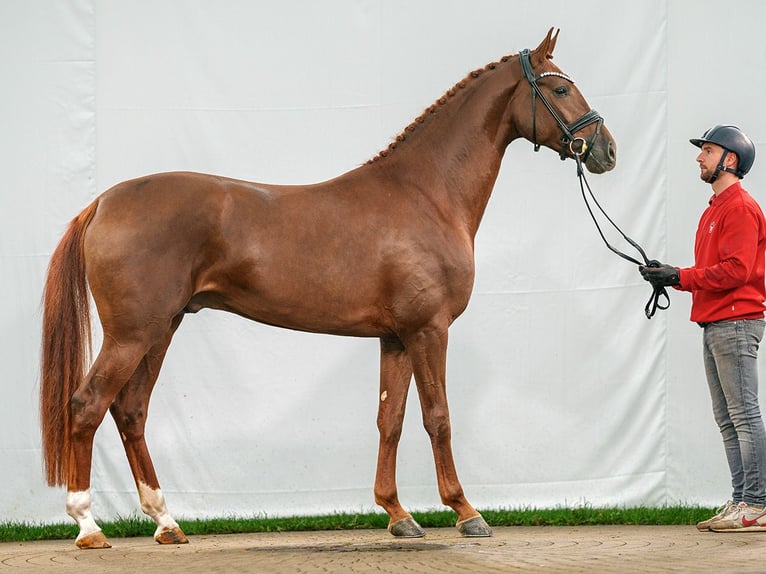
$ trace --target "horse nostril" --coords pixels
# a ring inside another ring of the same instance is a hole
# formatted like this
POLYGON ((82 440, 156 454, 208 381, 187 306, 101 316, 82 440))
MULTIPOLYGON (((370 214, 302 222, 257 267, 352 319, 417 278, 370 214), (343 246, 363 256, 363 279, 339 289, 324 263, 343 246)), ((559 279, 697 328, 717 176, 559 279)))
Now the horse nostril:
POLYGON ((616 149, 612 142, 609 142, 608 147, 607 154, 609 159, 611 160, 615 160, 616 156, 616 149))

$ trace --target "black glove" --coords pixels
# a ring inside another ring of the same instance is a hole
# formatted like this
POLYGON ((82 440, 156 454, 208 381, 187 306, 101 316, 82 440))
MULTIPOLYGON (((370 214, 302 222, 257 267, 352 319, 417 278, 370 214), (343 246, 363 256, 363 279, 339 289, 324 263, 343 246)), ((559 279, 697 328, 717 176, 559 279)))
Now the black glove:
POLYGON ((646 266, 639 266, 639 271, 644 279, 652 284, 653 287, 675 286, 680 284, 680 276, 679 271, 676 267, 666 264, 661 263, 655 260, 651 260, 646 266))

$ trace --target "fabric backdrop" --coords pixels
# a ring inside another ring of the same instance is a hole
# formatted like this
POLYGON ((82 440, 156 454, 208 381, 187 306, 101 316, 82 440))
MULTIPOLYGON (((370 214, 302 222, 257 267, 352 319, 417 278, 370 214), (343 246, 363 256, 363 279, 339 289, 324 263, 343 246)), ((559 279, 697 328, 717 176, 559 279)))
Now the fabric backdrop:
MULTIPOLYGON (((101 192, 121 180, 160 171, 193 170, 270 183, 310 183, 328 179, 364 163, 470 70, 539 43, 551 26, 562 28, 554 61, 575 79, 593 107, 602 113, 620 148, 617 169, 589 179, 603 206, 653 257, 678 265, 690 265, 695 225, 711 191, 700 179, 689 140, 716 123, 737 123, 753 137, 762 156, 766 139, 766 118, 761 111, 766 47, 760 35, 766 7, 761 1, 653 0, 626 3, 601 0, 530 2, 502 0, 368 0, 194 1, 0 0, 0 218, 2 399, 0 409, 0 521, 66 521, 63 491, 46 487, 42 476, 37 406, 42 286, 48 259, 69 220, 101 192)), ((509 148, 476 242, 477 272, 472 303, 450 331, 448 386, 457 468, 469 499, 479 508, 625 505, 718 504, 729 496, 728 471, 710 409, 701 362, 699 329, 688 321, 689 295, 672 293, 673 307, 647 322, 642 309, 650 291, 634 268, 604 248, 582 204, 573 163, 546 149, 535 155, 529 141, 515 141, 509 148)), ((151 406, 147 438, 172 514, 187 518, 227 515, 281 515, 371 510, 377 444, 378 341, 350 339, 278 330, 217 311, 188 316, 170 348, 151 406)), ((139 512, 134 484, 113 424, 108 416, 96 437, 93 472, 94 511, 100 519, 139 512)), ((399 483, 402 502, 412 510, 440 508, 430 448, 413 391, 399 454, 399 483)), ((744 186, 766 203, 766 168, 758 160, 744 186)))

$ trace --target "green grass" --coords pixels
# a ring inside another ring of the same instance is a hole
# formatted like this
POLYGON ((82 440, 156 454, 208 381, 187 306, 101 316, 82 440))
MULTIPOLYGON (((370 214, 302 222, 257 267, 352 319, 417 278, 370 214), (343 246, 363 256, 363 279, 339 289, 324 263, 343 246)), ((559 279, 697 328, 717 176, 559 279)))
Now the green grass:
MULTIPOLYGON (((482 514, 491 526, 569 526, 592 525, 692 525, 713 515, 716 509, 693 506, 669 506, 657 508, 596 508, 586 506, 573 508, 537 509, 482 510, 482 514)), ((300 531, 369 529, 386 528, 389 519, 384 513, 369 513, 353 514, 339 513, 325 516, 270 518, 261 516, 249 518, 222 518, 203 520, 179 520, 179 524, 186 535, 200 535, 300 531)), ((0 542, 18 542, 63 539, 74 539, 78 532, 74 523, 58 524, 38 524, 9 522, 0 524, 0 542)), ((142 516, 135 515, 100 524, 106 536, 112 538, 139 537, 151 537, 155 529, 154 523, 142 516)), ((413 517, 425 528, 454 526, 456 515, 450 511, 431 511, 427 512, 413 512, 413 517)))

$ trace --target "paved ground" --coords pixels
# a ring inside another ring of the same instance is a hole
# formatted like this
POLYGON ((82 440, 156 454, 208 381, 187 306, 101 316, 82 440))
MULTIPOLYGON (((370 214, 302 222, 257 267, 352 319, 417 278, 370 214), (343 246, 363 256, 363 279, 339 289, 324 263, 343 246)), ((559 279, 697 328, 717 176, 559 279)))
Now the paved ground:
POLYGON ((484 539, 462 539, 454 528, 429 529, 425 539, 396 540, 383 530, 205 536, 191 536, 189 545, 159 546, 149 538, 111 540, 113 549, 80 551, 69 541, 0 544, 0 574, 29 573, 184 573, 327 573, 388 572, 395 573, 536 572, 577 574, 607 572, 631 573, 706 572, 747 574, 766 571, 766 536, 762 533, 717 534, 697 532, 693 526, 598 526, 594 527, 518 527, 494 528, 495 537, 484 539))

